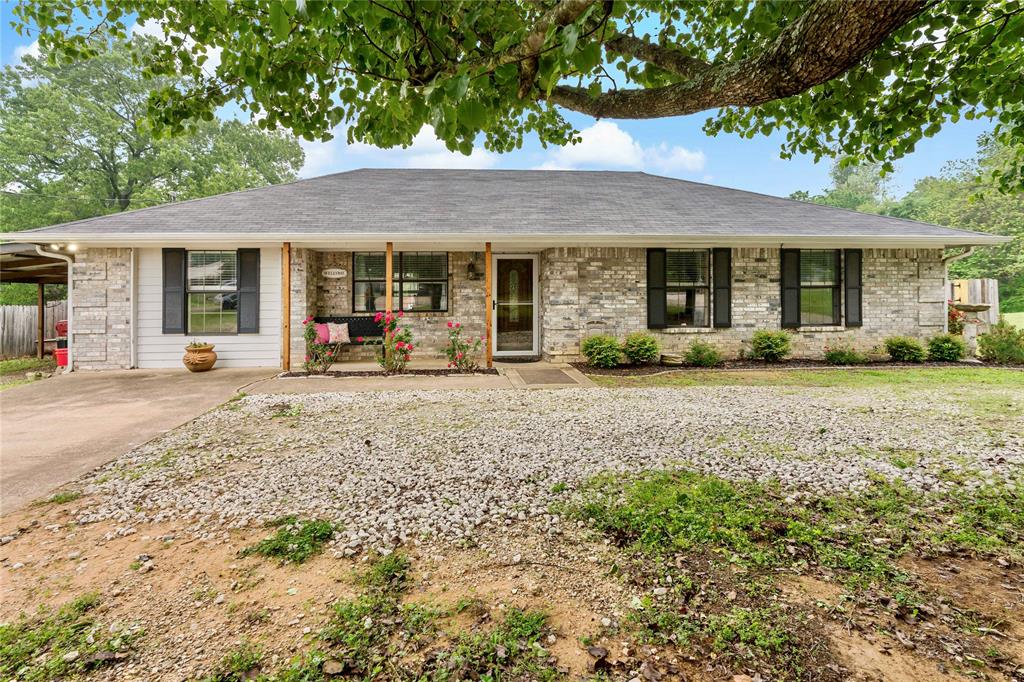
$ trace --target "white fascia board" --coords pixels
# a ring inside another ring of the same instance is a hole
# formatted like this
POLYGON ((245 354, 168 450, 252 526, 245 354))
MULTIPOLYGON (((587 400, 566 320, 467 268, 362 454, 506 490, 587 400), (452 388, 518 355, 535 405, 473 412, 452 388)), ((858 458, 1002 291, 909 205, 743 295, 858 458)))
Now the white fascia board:
POLYGON ((969 233, 939 236, 930 235, 842 236, 746 235, 535 234, 511 235, 497 233, 424 233, 412 234, 376 233, 350 234, 328 233, 209 233, 92 233, 84 232, 48 236, 6 233, 4 240, 44 244, 54 243, 75 244, 81 247, 130 247, 134 246, 208 248, 273 247, 289 241, 293 247, 343 250, 381 248, 389 240, 398 248, 426 248, 454 250, 481 250, 488 240, 495 249, 603 246, 608 247, 702 247, 707 246, 809 248, 819 247, 842 248, 934 248, 1000 244, 1010 241, 1010 237, 969 233))

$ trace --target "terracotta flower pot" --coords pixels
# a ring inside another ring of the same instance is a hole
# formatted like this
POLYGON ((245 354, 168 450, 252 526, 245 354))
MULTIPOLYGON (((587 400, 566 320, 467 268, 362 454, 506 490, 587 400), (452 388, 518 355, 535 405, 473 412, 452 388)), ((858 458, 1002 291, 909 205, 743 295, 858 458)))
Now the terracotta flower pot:
POLYGON ((215 346, 212 344, 207 344, 200 346, 189 346, 185 348, 186 352, 183 358, 183 362, 186 368, 192 372, 201 372, 210 370, 214 365, 217 359, 217 355, 213 350, 215 346))

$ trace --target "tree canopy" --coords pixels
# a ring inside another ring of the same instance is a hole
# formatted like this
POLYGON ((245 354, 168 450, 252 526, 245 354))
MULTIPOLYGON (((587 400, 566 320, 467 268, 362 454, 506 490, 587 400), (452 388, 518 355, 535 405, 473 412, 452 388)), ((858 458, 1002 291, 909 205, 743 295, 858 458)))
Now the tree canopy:
POLYGON ((951 163, 937 176, 930 176, 918 180, 912 190, 900 198, 894 197, 880 176, 878 166, 851 166, 839 161, 833 170, 831 187, 816 196, 800 191, 790 197, 822 204, 883 214, 1013 237, 1012 242, 980 249, 970 256, 951 265, 950 276, 957 278, 997 278, 1000 282, 1000 307, 1005 312, 1024 311, 1024 194, 1000 192, 995 178, 1018 153, 987 134, 979 140, 979 151, 975 158, 951 163))
MULTIPOLYGON (((498 152, 520 147, 526 134, 536 134, 543 144, 568 144, 578 135, 562 114, 566 109, 599 118, 652 118, 711 112, 704 130, 749 135, 786 131, 781 155, 849 156, 890 169, 892 161, 913 150, 919 139, 964 116, 994 118, 996 138, 1005 143, 1024 140, 1024 6, 1020 0, 782 0, 717 2, 558 0, 485 2, 389 0, 247 0, 169 3, 162 0, 26 0, 16 10, 24 30, 38 31, 40 43, 74 56, 90 50, 89 35, 98 28, 124 34, 130 20, 161 25, 169 39, 142 61, 153 75, 182 74, 188 78, 161 86, 148 103, 151 120, 174 131, 190 120, 210 119, 218 106, 237 101, 270 128, 283 126, 308 139, 325 139, 342 123, 350 140, 386 147, 405 145, 428 123, 450 149, 469 153, 481 132, 487 148, 498 152)), ((998 179, 1003 188, 1024 187, 1024 155, 1017 155, 998 179)))
POLYGON ((105 49, 88 60, 55 64, 45 51, 38 57, 26 56, 20 64, 6 67, 0 74, 0 186, 3 190, 1 223, 3 231, 18 230, 134 208, 292 180, 303 163, 303 151, 292 136, 236 121, 201 121, 189 134, 164 138, 155 137, 145 118, 148 97, 153 88, 180 86, 183 79, 146 79, 132 60, 151 49, 152 41, 137 39, 131 42, 103 43, 105 49))

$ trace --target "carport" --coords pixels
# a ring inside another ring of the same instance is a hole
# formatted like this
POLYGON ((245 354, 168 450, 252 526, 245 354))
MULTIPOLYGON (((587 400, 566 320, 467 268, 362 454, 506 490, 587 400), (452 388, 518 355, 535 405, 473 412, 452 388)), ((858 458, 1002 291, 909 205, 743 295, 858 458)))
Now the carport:
POLYGON ((71 255, 49 252, 34 244, 10 243, 0 245, 0 283, 33 283, 37 285, 37 334, 36 353, 38 358, 43 358, 45 327, 45 284, 69 284, 68 295, 70 300, 69 264, 72 259, 71 255))

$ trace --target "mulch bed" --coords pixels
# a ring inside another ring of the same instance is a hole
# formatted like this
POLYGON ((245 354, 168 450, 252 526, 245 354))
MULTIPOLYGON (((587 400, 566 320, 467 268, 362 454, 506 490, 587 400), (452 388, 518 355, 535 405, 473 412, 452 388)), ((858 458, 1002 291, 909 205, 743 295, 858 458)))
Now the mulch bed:
POLYGON ((899 363, 890 361, 873 361, 856 365, 831 365, 818 360, 808 359, 792 359, 773 363, 756 360, 729 360, 714 368, 691 366, 638 365, 622 366, 610 369, 593 367, 583 362, 575 362, 571 365, 585 374, 615 376, 640 376, 674 372, 741 371, 746 370, 801 370, 864 369, 931 368, 949 368, 953 367, 964 368, 998 366, 979 363, 949 362, 899 363))
POLYGON ((312 375, 304 371, 287 372, 277 375, 282 378, 313 377, 374 377, 397 376, 462 376, 485 375, 496 375, 500 373, 495 369, 480 368, 472 372, 461 372, 444 369, 411 369, 398 374, 387 375, 382 371, 329 371, 324 374, 312 375))

